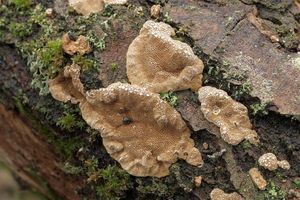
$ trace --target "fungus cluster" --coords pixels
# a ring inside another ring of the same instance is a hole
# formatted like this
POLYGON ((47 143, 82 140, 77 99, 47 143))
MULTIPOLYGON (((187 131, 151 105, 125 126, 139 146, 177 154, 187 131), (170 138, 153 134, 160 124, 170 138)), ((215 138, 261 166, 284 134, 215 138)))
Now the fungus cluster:
MULTIPOLYGON (((201 129, 205 128, 224 139, 229 144, 236 145, 245 139, 254 144, 258 143, 258 135, 253 129, 247 114, 247 108, 234 100, 224 91, 208 86, 201 88, 203 65, 202 61, 196 56, 188 45, 172 38, 175 34, 173 27, 161 22, 147 21, 143 26, 138 37, 134 39, 128 49, 126 66, 128 78, 132 85, 123 83, 114 83, 105 88, 86 91, 80 80, 80 66, 74 64, 65 67, 63 71, 55 78, 49 81, 50 92, 55 99, 65 102, 78 103, 83 119, 94 129, 100 132, 104 146, 112 158, 119 162, 123 169, 135 176, 147 176, 162 177, 169 174, 169 167, 179 159, 183 159, 188 163, 195 166, 202 166, 203 162, 201 154, 198 149, 194 147, 194 142, 190 137, 190 131, 178 112, 166 102, 161 100, 158 93, 172 91, 191 89, 195 91, 199 90, 199 99, 201 103, 201 111, 199 115, 203 122, 201 129)), ((91 49, 89 44, 84 36, 79 36, 76 40, 65 33, 63 37, 63 50, 70 55, 90 53, 91 49)), ((226 194, 223 190, 217 188, 212 191, 210 195, 213 200, 225 199, 238 200, 244 199, 237 193, 226 194)), ((262 182, 260 172, 250 169, 250 174, 256 184, 262 182)), ((202 176, 196 176, 193 181, 196 187, 201 186, 202 176)), ((112 1, 99 1, 94 9, 98 9, 104 4, 112 1)), ((207 157, 214 158, 221 156, 225 150, 207 157)), ((84 2, 92 4, 97 0, 89 0, 84 2)), ((91 12, 82 11, 83 15, 91 12)))
POLYGON ((252 129, 252 125, 248 117, 248 112, 246 107, 242 104, 233 100, 225 91, 209 86, 206 86, 199 89, 198 96, 201 103, 201 110, 207 120, 211 122, 220 127, 220 134, 223 140, 231 145, 235 145, 239 144, 243 139, 247 140, 251 143, 257 145, 259 141, 257 133, 252 129))
POLYGON ((271 170, 269 171, 273 171, 275 170, 279 167, 286 170, 290 169, 290 165, 288 161, 284 160, 279 161, 276 156, 272 153, 265 153, 267 154, 263 154, 258 160, 259 165, 266 169, 271 170))
POLYGON ((243 200, 242 196, 235 192, 231 193, 226 193, 222 190, 218 188, 216 188, 212 190, 210 194, 211 200, 243 200))
POLYGON ((182 42, 175 40, 171 37, 175 35, 174 29, 169 25, 162 22, 155 22, 150 20, 145 23, 140 31, 140 35, 133 40, 128 49, 127 56, 127 61, 126 65, 128 78, 131 83, 145 88, 153 92, 157 93, 188 89, 197 90, 201 87, 202 79, 203 63, 193 52, 190 46, 182 42))
POLYGON ((65 68, 64 72, 49 83, 52 96, 56 99, 65 102, 69 100, 73 103, 79 103, 83 119, 93 128, 99 131, 103 139, 103 143, 108 153, 121 164, 122 168, 131 174, 137 176, 150 176, 161 177, 169 174, 169 168, 178 158, 186 160, 190 165, 201 166, 203 163, 201 155, 197 148, 194 147, 194 142, 190 137, 190 132, 188 128, 178 112, 166 102, 161 100, 158 95, 139 87, 127 84, 117 83, 112 84, 106 88, 92 90, 85 92, 79 78, 79 67, 74 65, 65 68))

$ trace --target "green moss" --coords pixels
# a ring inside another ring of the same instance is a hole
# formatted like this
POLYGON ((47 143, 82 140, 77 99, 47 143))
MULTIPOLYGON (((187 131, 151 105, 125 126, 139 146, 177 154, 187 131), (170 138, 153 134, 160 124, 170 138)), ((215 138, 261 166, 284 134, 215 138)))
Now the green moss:
POLYGON ((30 8, 31 4, 32 6, 32 1, 30 0, 10 0, 10 3, 14 4, 17 8, 17 9, 22 10, 24 10, 30 8))
POLYGON ((249 141, 245 140, 241 143, 239 144, 241 145, 243 149, 248 149, 252 147, 251 143, 249 141))
POLYGON ((106 45, 105 39, 107 38, 107 34, 105 33, 104 32, 104 36, 101 38, 96 37, 92 32, 90 32, 88 33, 86 38, 93 47, 95 49, 102 51, 105 49, 106 45))
POLYGON ((113 15, 115 11, 114 10, 112 6, 113 5, 105 5, 103 12, 100 14, 105 17, 109 17, 113 15))
POLYGON ((88 58, 82 55, 78 54, 77 54, 72 57, 72 59, 73 63, 79 65, 81 67, 82 71, 89 71, 93 69, 93 68, 97 68, 97 62, 94 60, 88 58))
POLYGON ((142 195, 147 194, 152 194, 159 197, 165 197, 169 196, 169 190, 166 184, 164 184, 163 180, 156 178, 151 178, 151 181, 147 182, 147 184, 140 179, 136 179, 136 181, 138 185, 136 189, 142 195))
POLYGON ((21 23, 14 23, 14 22, 9 25, 9 30, 12 34, 14 37, 18 38, 23 39, 31 35, 32 33, 32 29, 31 24, 21 23))
MULTIPOLYGON (((47 141, 53 145, 55 151, 61 156, 66 159, 67 159, 71 158, 76 151, 81 147, 84 145, 84 141, 80 138, 75 136, 71 137, 62 138, 57 135, 51 128, 46 125, 41 123, 41 120, 36 118, 28 108, 24 106, 22 102, 20 100, 16 99, 16 105, 18 109, 22 115, 26 116, 27 119, 31 120, 34 129, 39 133, 43 135, 47 138, 47 141)), ((81 122, 81 120, 80 119, 76 123, 77 128, 81 122)))
POLYGON ((129 184, 130 180, 130 175, 125 171, 116 166, 110 166, 104 169, 99 169, 96 173, 97 179, 96 192, 98 197, 104 200, 117 200, 121 198, 124 193, 130 186, 129 184))
POLYGON ((75 175, 81 174, 83 172, 83 168, 79 166, 75 166, 71 164, 68 162, 66 162, 63 166, 62 168, 65 173, 75 175))
POLYGON ((30 17, 28 21, 28 22, 32 24, 36 24, 40 26, 40 29, 39 34, 41 34, 40 37, 40 42, 45 42, 49 40, 49 38, 57 37, 60 31, 59 24, 59 23, 50 18, 46 16, 45 9, 45 8, 40 5, 37 5, 30 13, 30 17))
POLYGON ((0 21, 0 29, 4 29, 7 25, 8 24, 8 20, 5 18, 1 18, 0 21))
POLYGON ((118 69, 118 64, 114 62, 115 63, 111 63, 110 66, 112 71, 116 71, 117 67, 118 69))
POLYGON ((250 84, 249 82, 245 82, 240 85, 236 86, 235 85, 234 91, 233 89, 232 95, 235 99, 239 99, 243 96, 250 93, 252 89, 250 84))
POLYGON ((167 92, 165 93, 161 93, 160 96, 161 99, 167 101, 170 105, 174 107, 178 105, 178 98, 176 94, 172 92, 167 92))
POLYGON ((285 198, 285 192, 278 186, 276 186, 274 182, 270 181, 268 184, 268 185, 265 192, 265 200, 284 200, 285 198))
POLYGON ((34 88, 39 89, 39 95, 45 95, 49 93, 48 80, 55 77, 58 72, 62 69, 64 61, 61 39, 53 40, 48 41, 44 47, 39 48, 39 43, 35 42, 31 42, 23 45, 23 52, 27 57, 27 63, 30 68, 30 72, 32 73, 33 77, 31 84, 34 88), (29 53, 30 49, 32 49, 32 53, 29 53))
POLYGON ((60 117, 56 123, 56 125, 63 129, 65 129, 69 131, 73 131, 72 130, 76 125, 76 118, 74 114, 68 113, 64 113, 66 114, 62 117, 60 117))
POLYGON ((292 188, 297 189, 299 190, 300 188, 300 180, 294 180, 292 184, 292 188))
POLYGON ((22 102, 19 98, 14 98, 15 100, 15 104, 20 114, 25 115, 26 115, 26 111, 25 107, 22 102))
POLYGON ((256 116, 257 115, 264 116, 262 115, 267 115, 268 113, 267 107, 267 103, 259 102, 261 103, 257 103, 250 105, 250 108, 252 112, 252 115, 256 116))
POLYGON ((41 54, 41 60, 44 64, 52 67, 55 68, 61 67, 62 63, 63 65, 63 61, 64 57, 63 56, 62 41, 59 39, 55 40, 51 40, 47 42, 46 46, 42 49, 41 54))

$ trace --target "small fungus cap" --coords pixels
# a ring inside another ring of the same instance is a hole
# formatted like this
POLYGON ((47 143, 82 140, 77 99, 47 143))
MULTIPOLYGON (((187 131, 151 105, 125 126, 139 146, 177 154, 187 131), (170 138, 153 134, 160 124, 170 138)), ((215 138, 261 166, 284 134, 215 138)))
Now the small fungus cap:
POLYGON ((255 184, 260 190, 265 190, 266 186, 267 186, 267 182, 266 181, 257 168, 252 168, 249 170, 249 174, 252 180, 255 184))
POLYGON ((216 188, 212 190, 210 194, 211 200, 244 200, 242 196, 235 192, 229 194, 224 192, 224 191, 218 188, 216 188))
POLYGON ((71 40, 68 33, 67 33, 63 35, 62 42, 62 46, 65 52, 70 55, 75 55, 73 54, 78 53, 82 55, 88 53, 92 50, 89 44, 89 43, 84 36, 80 35, 77 39, 76 41, 71 40))
POLYGON ((201 110, 207 120, 211 122, 220 127, 220 134, 224 141, 232 145, 236 145, 240 143, 243 139, 249 140, 250 143, 257 145, 259 141, 257 133, 252 129, 252 125, 248 117, 248 112, 246 107, 242 104, 233 100, 225 91, 209 86, 206 86, 199 89, 198 94, 199 100, 201 103, 201 110))
POLYGON ((86 122, 93 128, 99 131, 103 139, 103 143, 108 152, 114 159, 118 161, 125 170, 131 174, 137 176, 150 176, 161 177, 169 174, 169 167, 179 158, 186 160, 190 164, 200 166, 203 164, 202 158, 200 152, 194 147, 194 143, 190 136, 190 132, 178 112, 167 103, 161 100, 158 95, 147 91, 142 88, 137 87, 127 84, 115 83, 106 88, 88 91, 86 97, 86 102, 80 104, 82 115, 86 122))
POLYGON ((275 170, 279 167, 283 168, 284 169, 290 169, 290 164, 285 160, 279 161, 276 156, 275 154, 271 153, 266 153, 262 155, 258 160, 259 165, 266 169, 270 170, 271 171, 275 170))
POLYGON ((77 103, 84 98, 84 92, 85 94, 84 87, 80 80, 80 67, 77 65, 73 64, 73 65, 65 67, 63 72, 60 73, 57 77, 53 79, 48 82, 49 86, 49 90, 53 98, 54 98, 59 101, 66 102, 70 101, 75 104, 77 103))
POLYGON ((175 40, 171 37, 175 35, 173 28, 169 25, 162 22, 155 22, 150 20, 145 23, 140 31, 140 35, 133 40, 129 47, 127 54, 127 64, 126 62, 127 74, 129 80, 132 84, 144 87, 153 92, 159 93, 163 92, 190 89, 196 91, 201 87, 202 79, 203 63, 193 52, 190 46, 182 42, 175 40))

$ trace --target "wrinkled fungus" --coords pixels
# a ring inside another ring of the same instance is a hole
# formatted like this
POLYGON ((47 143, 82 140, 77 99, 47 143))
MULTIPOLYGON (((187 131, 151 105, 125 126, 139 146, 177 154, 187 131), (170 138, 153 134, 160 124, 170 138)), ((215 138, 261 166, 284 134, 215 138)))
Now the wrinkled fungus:
POLYGON ((76 65, 72 65, 70 66, 66 66, 63 72, 62 72, 55 78, 49 81, 49 90, 54 98, 59 101, 66 102, 70 101, 73 103, 77 103, 81 100, 84 99, 84 92, 85 94, 84 88, 81 82, 80 81, 80 66, 76 65))
POLYGON ((62 42, 62 46, 65 52, 69 54, 69 55, 73 55, 76 53, 78 53, 82 55, 88 53, 92 50, 87 40, 84 36, 80 35, 77 39, 76 41, 71 40, 68 33, 67 33, 63 35, 62 42))
POLYGON ((193 165, 200 165, 203 163, 200 152, 194 147, 194 143, 190 136, 189 130, 177 111, 160 99, 158 95, 150 93, 143 89, 126 84, 119 83, 115 83, 106 88, 89 91, 86 96, 86 101, 80 105, 83 117, 88 124, 100 132, 103 139, 103 143, 109 154, 121 164, 121 166, 131 174, 137 176, 153 176, 160 177, 168 175, 170 165, 175 162, 179 158, 184 159, 189 163, 193 165))
POLYGON ((257 145, 259 141, 256 131, 252 130, 252 125, 248 117, 248 112, 246 107, 242 104, 233 100, 225 91, 209 86, 206 86, 199 89, 199 100, 201 103, 201 110, 207 120, 211 122, 220 127, 220 134, 223 140, 228 143, 232 145, 237 145, 243 140, 249 140, 250 143, 257 145))
POLYGON ((87 16, 91 15, 93 13, 98 13, 102 11, 103 11, 105 5, 108 4, 126 4, 127 2, 127 0, 69 0, 69 5, 75 9, 77 13, 87 16))
POLYGON ((149 90, 157 93, 189 89, 196 91, 201 87, 202 79, 203 63, 193 52, 190 46, 182 42, 175 40, 171 37, 175 35, 173 28, 169 25, 162 22, 155 22, 150 20, 145 23, 142 28, 138 37, 133 40, 129 47, 127 54, 127 64, 126 62, 127 74, 129 80, 132 84, 144 87, 149 90))
POLYGON ((285 160, 279 161, 276 156, 272 153, 265 153, 267 154, 263 154, 258 160, 259 165, 266 169, 267 169, 271 171, 275 170, 279 167, 286 170, 290 169, 290 165, 288 161, 285 160))
POLYGON ((216 188, 212 190, 210 194, 211 200, 243 200, 242 196, 235 192, 229 194, 224 192, 224 191, 218 188, 216 188))
POLYGON ((249 174, 252 180, 255 184, 260 190, 265 190, 266 186, 267 186, 267 182, 266 181, 257 168, 252 168, 249 170, 249 174))
MULTIPOLYGON (((107 151, 114 159, 118 161, 125 170, 131 174, 137 176, 150 176, 161 177, 169 174, 169 168, 178 158, 186 160, 190 165, 201 166, 203 163, 201 155, 197 148, 194 147, 194 142, 190 137, 190 131, 178 112, 166 102, 162 101, 157 94, 152 93, 142 88, 128 84, 116 83, 112 84, 106 88, 88 91, 82 95, 82 84, 77 84, 77 75, 71 76, 74 80, 69 78, 69 74, 65 72, 63 75, 68 75, 65 79, 61 74, 56 80, 53 80, 55 87, 60 89, 50 91, 54 98, 64 101, 70 100, 74 103, 79 102, 79 106, 84 120, 93 128, 99 131, 103 139, 103 143, 107 151), (76 79, 76 84, 73 83, 76 79), (60 92, 63 94, 56 94, 60 92), (74 99, 78 98, 76 102, 74 99)), ((71 69, 66 68, 67 72, 71 69)))

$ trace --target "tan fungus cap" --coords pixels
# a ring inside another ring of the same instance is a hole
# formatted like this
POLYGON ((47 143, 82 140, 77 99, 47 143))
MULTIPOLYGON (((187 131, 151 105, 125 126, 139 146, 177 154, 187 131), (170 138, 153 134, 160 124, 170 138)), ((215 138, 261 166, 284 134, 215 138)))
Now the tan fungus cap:
POLYGON ((210 86, 206 86, 199 89, 198 96, 201 103, 201 110, 207 120, 211 122, 220 127, 220 133, 223 140, 228 143, 232 145, 237 145, 243 140, 249 140, 250 143, 257 145, 259 141, 256 131, 252 130, 252 125, 248 117, 248 112, 246 107, 242 104, 232 99, 225 91, 210 86))
POLYGON ((196 91, 202 86, 202 79, 203 63, 193 52, 190 46, 171 37, 175 35, 173 28, 169 25, 162 22, 155 22, 150 20, 145 23, 140 31, 140 35, 136 38, 133 41, 130 45, 127 54, 127 64, 126 62, 127 74, 129 80, 132 84, 144 87, 149 90, 156 93, 189 89, 196 91))

